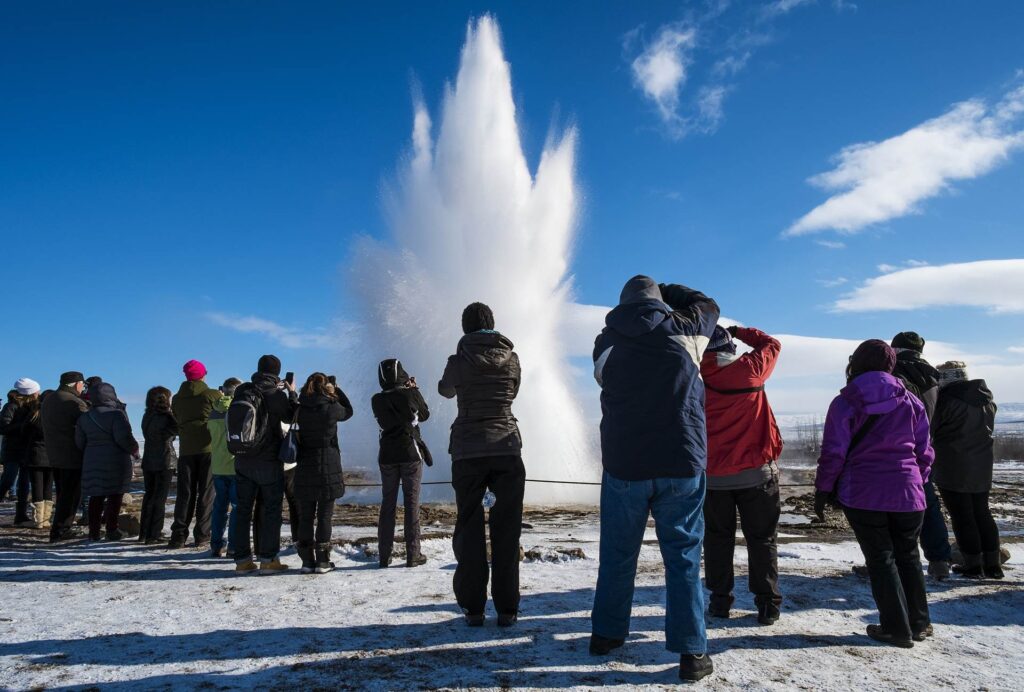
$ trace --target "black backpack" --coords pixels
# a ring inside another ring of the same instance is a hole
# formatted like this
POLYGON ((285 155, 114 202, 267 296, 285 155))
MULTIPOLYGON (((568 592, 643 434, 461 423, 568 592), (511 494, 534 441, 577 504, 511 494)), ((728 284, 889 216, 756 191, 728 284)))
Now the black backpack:
POLYGON ((228 451, 235 456, 244 456, 260 449, 267 434, 268 416, 263 392, 250 381, 238 386, 225 416, 226 440, 228 451))

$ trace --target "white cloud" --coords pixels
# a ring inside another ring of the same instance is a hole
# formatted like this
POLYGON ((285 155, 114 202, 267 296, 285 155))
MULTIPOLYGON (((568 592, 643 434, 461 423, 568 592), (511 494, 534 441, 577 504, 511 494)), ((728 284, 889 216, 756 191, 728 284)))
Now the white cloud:
POLYGON ((896 264, 882 263, 877 265, 878 271, 882 273, 889 273, 897 271, 904 268, 910 268, 928 266, 928 262, 916 260, 907 260, 900 264, 896 264))
POLYGON ((815 243, 823 247, 830 249, 846 249, 846 245, 843 241, 824 240, 820 239, 815 241, 815 243))
POLYGON ((682 120, 678 112, 681 91, 687 77, 687 69, 692 59, 691 54, 696 44, 697 32, 695 28, 681 24, 671 24, 661 28, 654 41, 643 50, 632 62, 631 66, 635 83, 657 107, 662 120, 671 127, 680 127, 682 120))
POLYGON ((1008 347, 1006 351, 1017 354, 1024 354, 1024 346, 1016 346, 1012 347, 1008 347))
POLYGON ((840 286, 848 283, 848 279, 845 277, 838 277, 834 279, 823 279, 817 280, 817 283, 827 288, 832 288, 840 286))
POLYGON ((817 0, 776 0, 763 7, 762 12, 762 16, 767 19, 786 14, 801 6, 814 3, 817 0))
MULTIPOLYGON (((837 301, 834 306, 835 310, 845 312, 912 310, 933 307, 964 306, 984 308, 994 314, 1024 312, 1024 259, 1002 259, 950 264, 937 266, 918 266, 892 271, 871 279, 837 301)), ((883 271, 887 268, 883 265, 878 268, 883 271)))
POLYGON ((334 322, 327 328, 308 330, 284 326, 270 320, 253 316, 242 316, 213 312, 204 315, 210 322, 242 333, 262 335, 287 348, 304 349, 308 348, 327 349, 338 349, 344 347, 350 338, 351 326, 343 322, 334 322))
POLYGON ((831 229, 846 233, 854 233, 866 227, 917 212, 920 203, 949 189, 951 183, 984 175, 1009 158, 1012 152, 1024 145, 1024 132, 1015 125, 1024 108, 1024 84, 1011 90, 993 107, 978 98, 956 104, 945 114, 881 142, 869 142, 847 146, 835 158, 835 169, 810 178, 810 183, 835 194, 798 220, 784 232, 784 236, 796 236, 831 229))

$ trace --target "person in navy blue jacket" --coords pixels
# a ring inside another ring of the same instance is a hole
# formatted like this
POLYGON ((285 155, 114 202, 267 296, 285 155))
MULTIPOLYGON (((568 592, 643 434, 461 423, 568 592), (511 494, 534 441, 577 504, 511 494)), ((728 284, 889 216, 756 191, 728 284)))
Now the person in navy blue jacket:
POLYGON ((631 278, 621 292, 619 305, 610 311, 594 349, 595 377, 601 388, 601 446, 604 471, 601 495, 600 565, 592 615, 591 655, 603 655, 622 645, 628 635, 636 568, 649 514, 653 514, 665 566, 667 591, 666 644, 669 651, 680 654, 679 678, 698 681, 714 670, 707 649, 700 571, 707 448, 704 406, 704 388, 699 365, 720 314, 716 302, 698 291, 676 284, 660 285, 643 275, 631 278))

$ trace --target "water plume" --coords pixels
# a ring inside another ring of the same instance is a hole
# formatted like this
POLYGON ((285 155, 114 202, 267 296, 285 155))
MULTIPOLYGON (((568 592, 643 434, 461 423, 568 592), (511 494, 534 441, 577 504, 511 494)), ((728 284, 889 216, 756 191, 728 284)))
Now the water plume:
MULTIPOLYGON (((523 456, 529 479, 594 480, 599 477, 594 439, 596 432, 586 424, 575 392, 567 345, 573 314, 570 263, 577 223, 579 196, 575 175, 576 129, 550 134, 534 174, 530 172, 520 139, 509 66, 504 57, 498 25, 487 15, 468 25, 456 81, 446 86, 437 126, 420 98, 415 103, 411 150, 384 196, 391 237, 387 243, 365 238, 356 247, 348 275, 363 307, 365 356, 400 358, 417 378, 434 410, 434 418, 422 428, 438 462, 427 477, 448 479, 447 434, 456 409, 437 395, 436 384, 461 334, 460 313, 469 302, 482 301, 494 308, 496 328, 512 340, 523 364, 522 388, 514 407, 524 438, 523 456)), ((527 484, 527 501, 537 503, 592 500, 596 495, 580 486, 527 484)))

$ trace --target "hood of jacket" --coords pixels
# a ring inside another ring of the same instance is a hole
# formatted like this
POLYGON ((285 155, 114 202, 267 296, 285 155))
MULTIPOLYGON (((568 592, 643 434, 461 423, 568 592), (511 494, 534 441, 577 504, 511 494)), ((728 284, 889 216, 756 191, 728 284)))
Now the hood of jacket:
POLYGON ((500 370, 507 366, 512 356, 513 350, 513 343, 507 337, 493 330, 482 330, 464 335, 459 342, 457 351, 460 356, 464 358, 482 371, 495 370, 500 370))
POLYGON ((378 373, 378 380, 382 391, 387 391, 407 384, 410 378, 398 359, 385 359, 379 364, 378 373))
POLYGON ((840 391, 840 395, 855 409, 869 415, 884 414, 893 411, 908 394, 906 388, 898 378, 888 373, 877 371, 871 371, 859 375, 840 391))
POLYGON ((964 381, 957 381, 944 386, 942 389, 942 395, 948 395, 960 400, 969 405, 979 407, 985 407, 993 402, 994 398, 985 381, 981 379, 964 381))
POLYGON ((98 408, 104 408, 119 409, 123 407, 118 399, 114 387, 108 383, 102 382, 93 387, 90 392, 90 401, 93 407, 98 408))
POLYGON ((653 331, 672 314, 671 308, 661 300, 646 298, 638 301, 622 303, 611 310, 606 317, 606 325, 610 328, 626 337, 637 337, 653 331))
POLYGON ((268 373, 263 373, 257 372, 252 375, 251 382, 264 392, 279 389, 281 385, 281 381, 279 377, 268 373))
POLYGON ((912 350, 903 350, 897 353, 897 360, 893 374, 909 382, 917 387, 919 391, 923 392, 937 385, 940 373, 917 352, 912 350))
POLYGON ((192 381, 186 381, 182 383, 178 391, 177 396, 190 397, 198 397, 211 388, 203 381, 199 380, 194 380, 192 381))
POLYGON ((220 413, 225 413, 229 407, 233 398, 229 396, 221 396, 213 405, 214 410, 220 413))

